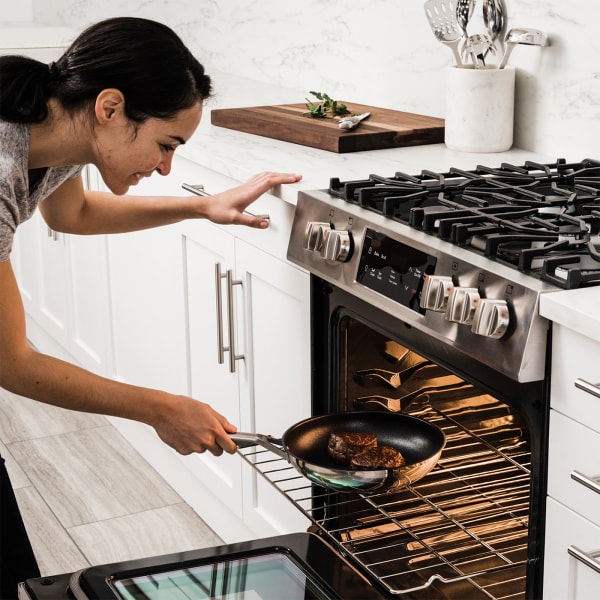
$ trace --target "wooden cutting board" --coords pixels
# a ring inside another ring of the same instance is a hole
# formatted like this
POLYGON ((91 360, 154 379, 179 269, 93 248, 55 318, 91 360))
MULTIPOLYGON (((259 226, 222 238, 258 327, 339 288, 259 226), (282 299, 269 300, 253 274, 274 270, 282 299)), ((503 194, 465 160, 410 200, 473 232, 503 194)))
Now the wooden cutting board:
POLYGON ((371 116, 365 120, 354 130, 347 131, 339 128, 337 119, 328 118, 314 118, 306 115, 306 104, 295 104, 218 109, 211 111, 211 121, 213 125, 338 153, 342 153, 444 142, 444 119, 364 105, 344 102, 352 114, 370 112, 371 116))

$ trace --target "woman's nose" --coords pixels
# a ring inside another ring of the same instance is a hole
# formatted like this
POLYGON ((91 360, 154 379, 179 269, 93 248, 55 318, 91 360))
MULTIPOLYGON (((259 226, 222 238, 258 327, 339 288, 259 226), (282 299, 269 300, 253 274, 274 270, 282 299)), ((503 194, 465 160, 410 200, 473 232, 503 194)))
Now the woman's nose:
POLYGON ((172 162, 173 154, 167 154, 165 158, 164 157, 156 168, 156 172, 163 176, 165 176, 169 174, 171 170, 172 166, 172 162))

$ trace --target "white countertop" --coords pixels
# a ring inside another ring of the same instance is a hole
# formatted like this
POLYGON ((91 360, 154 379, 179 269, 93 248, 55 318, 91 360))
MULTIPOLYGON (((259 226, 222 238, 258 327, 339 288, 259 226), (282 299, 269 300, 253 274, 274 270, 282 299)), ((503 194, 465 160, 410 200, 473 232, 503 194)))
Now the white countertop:
POLYGON ((541 296, 540 301, 540 314, 552 321, 564 326, 592 339, 600 341, 600 286, 573 290, 568 290, 548 293, 541 296))

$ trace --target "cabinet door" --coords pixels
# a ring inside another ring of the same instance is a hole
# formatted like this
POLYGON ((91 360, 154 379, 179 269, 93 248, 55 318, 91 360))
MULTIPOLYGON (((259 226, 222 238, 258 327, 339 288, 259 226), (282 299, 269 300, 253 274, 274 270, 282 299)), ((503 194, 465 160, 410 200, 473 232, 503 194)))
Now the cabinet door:
MULTIPOLYGON (((194 398, 209 403, 240 429, 240 418, 238 384, 238 372, 245 369, 244 361, 237 361, 235 373, 230 372, 227 353, 223 364, 218 362, 218 330, 220 327, 224 346, 229 338, 228 302, 232 302, 237 326, 235 331, 239 343, 240 321, 240 308, 244 306, 238 300, 242 290, 234 289, 233 297, 229 297, 224 278, 216 281, 216 264, 224 275, 234 268, 234 240, 229 234, 206 222, 188 223, 183 239, 185 272, 186 312, 186 329, 188 333, 190 392, 194 398), (222 310, 217 316, 217 293, 222 298, 222 310)), ((184 458, 189 469, 201 479, 208 490, 217 497, 238 516, 242 515, 241 460, 237 455, 224 455, 217 457, 205 453, 184 458)))
POLYGON ((70 260, 68 235, 52 231, 46 224, 37 210, 32 219, 37 229, 36 233, 37 245, 33 247, 37 250, 38 272, 38 282, 36 306, 31 315, 48 335, 64 348, 68 348, 69 342, 69 320, 72 308, 69 284, 70 260))
POLYGON ((40 242, 39 237, 40 225, 39 221, 41 217, 36 212, 32 218, 20 225, 15 234, 11 257, 11 261, 19 287, 25 310, 30 315, 37 315, 39 308, 38 302, 40 285, 40 242))
POLYGON ((600 445, 600 434, 586 426, 571 419, 552 409, 550 413, 550 434, 548 480, 548 494, 591 521, 600 527, 600 456, 598 452, 600 445))
MULTIPOLYGON (((310 416, 311 409, 310 388, 310 337, 309 278, 308 274, 246 243, 236 240, 236 271, 243 279, 246 321, 245 348, 247 371, 241 371, 239 376, 244 378, 240 387, 240 405, 243 426, 249 430, 279 437, 294 423, 310 416)), ((248 465, 242 471, 244 486, 244 522, 261 536, 305 530, 309 523, 293 505, 248 465)))
POLYGON ((600 586, 600 528, 553 499, 548 497, 545 552, 544 563, 544 600, 589 600, 597 597, 600 586), (580 559, 575 554, 579 554, 580 559))

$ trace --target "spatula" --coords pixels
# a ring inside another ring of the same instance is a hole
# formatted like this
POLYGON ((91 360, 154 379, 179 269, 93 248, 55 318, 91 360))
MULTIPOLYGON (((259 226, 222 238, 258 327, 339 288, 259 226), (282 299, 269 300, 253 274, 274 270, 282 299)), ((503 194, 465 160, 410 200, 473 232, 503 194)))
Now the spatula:
POLYGON ((455 4, 453 0, 427 0, 424 4, 424 9, 429 23, 436 38, 442 43, 450 47, 453 53, 456 66, 464 66, 458 48, 462 35, 457 22, 455 4))

